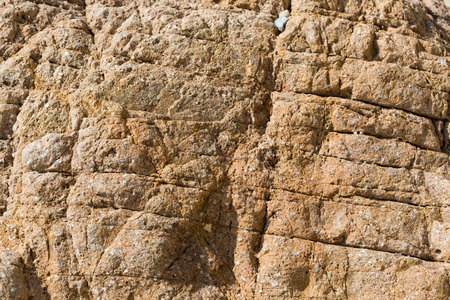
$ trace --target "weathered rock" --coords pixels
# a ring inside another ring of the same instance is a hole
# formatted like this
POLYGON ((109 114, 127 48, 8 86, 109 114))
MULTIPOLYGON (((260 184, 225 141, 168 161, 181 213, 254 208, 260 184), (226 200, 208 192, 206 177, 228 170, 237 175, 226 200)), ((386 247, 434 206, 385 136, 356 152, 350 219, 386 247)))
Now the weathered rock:
POLYGON ((382 1, 370 0, 85 0, 44 1, 0 0, 0 223, 0 299, 446 299, 450 297, 450 56, 450 11, 441 0, 382 1))
POLYGON ((22 152, 22 159, 25 164, 24 169, 28 169, 32 171, 43 172, 57 172, 66 173, 70 172, 70 164, 72 155, 73 139, 70 135, 58 134, 48 134, 41 139, 27 145, 22 152))
POLYGON ((24 273, 24 268, 23 263, 18 255, 13 252, 6 250, 2 250, 0 253, 0 294, 4 300, 5 299, 9 300, 16 299, 20 300, 23 299, 28 299, 29 295, 31 297, 24 273))

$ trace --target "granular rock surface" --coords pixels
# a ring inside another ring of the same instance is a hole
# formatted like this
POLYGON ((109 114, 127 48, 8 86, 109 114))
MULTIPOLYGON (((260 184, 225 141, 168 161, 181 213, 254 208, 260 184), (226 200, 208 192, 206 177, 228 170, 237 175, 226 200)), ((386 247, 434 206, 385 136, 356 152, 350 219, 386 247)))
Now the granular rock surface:
POLYGON ((449 299, 450 287, 450 9, 440 0, 0 0, 0 299, 449 299), (288 20, 281 32, 274 23, 281 13, 288 20))

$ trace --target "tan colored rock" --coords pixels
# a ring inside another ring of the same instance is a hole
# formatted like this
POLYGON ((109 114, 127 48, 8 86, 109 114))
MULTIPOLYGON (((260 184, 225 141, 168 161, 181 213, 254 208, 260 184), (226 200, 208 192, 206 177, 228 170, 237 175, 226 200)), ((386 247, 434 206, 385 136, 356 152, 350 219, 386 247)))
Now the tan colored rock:
POLYGON ((26 280, 23 269, 24 267, 19 256, 12 252, 3 249, 0 253, 0 264, 1 268, 0 275, 0 294, 3 299, 16 299, 20 300, 22 299, 26 299, 31 296, 26 280))
POLYGON ((59 134, 48 134, 41 139, 27 145, 22 152, 22 159, 25 164, 24 169, 40 172, 70 172, 70 164, 72 156, 73 138, 69 135, 59 134))
POLYGON ((0 237, 0 299, 449 299, 450 245, 450 11, 442 0, 393 1, 389 0, 161 0, 48 0, 44 1, 0 0, 0 237))

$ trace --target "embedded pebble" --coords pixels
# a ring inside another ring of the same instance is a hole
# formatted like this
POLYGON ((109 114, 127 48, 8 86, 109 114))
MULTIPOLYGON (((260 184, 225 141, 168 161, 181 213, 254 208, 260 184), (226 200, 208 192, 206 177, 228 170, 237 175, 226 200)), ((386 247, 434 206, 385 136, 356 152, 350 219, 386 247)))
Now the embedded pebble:
POLYGON ((289 19, 288 18, 283 16, 284 17, 281 17, 275 20, 275 24, 280 32, 283 32, 285 28, 285 26, 289 19))

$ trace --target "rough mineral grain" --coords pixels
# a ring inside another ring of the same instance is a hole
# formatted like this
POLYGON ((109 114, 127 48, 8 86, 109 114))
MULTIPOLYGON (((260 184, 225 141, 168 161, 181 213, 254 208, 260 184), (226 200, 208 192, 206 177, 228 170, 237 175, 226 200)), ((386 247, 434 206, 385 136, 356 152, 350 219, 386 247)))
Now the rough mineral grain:
POLYGON ((449 299, 450 287, 450 9, 440 0, 7 0, 0 0, 0 297, 4 299, 342 299, 449 299), (280 31, 275 23, 279 17, 286 18, 280 31))

